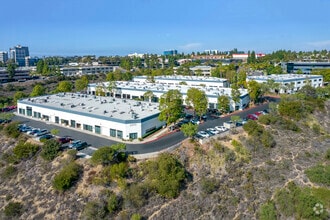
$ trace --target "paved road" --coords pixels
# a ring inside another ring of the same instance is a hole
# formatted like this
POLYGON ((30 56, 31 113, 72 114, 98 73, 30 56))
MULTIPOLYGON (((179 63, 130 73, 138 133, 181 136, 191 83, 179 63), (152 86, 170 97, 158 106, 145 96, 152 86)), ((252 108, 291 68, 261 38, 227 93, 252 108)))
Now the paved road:
MULTIPOLYGON (((59 136, 68 135, 76 139, 79 139, 88 142, 92 147, 97 148, 104 146, 109 146, 117 143, 116 141, 100 136, 92 135, 87 132, 83 132, 48 123, 41 121, 33 120, 25 117, 15 116, 13 120, 20 121, 31 126, 35 127, 44 128, 50 130, 55 128, 60 131, 59 136)), ((179 143, 185 139, 183 132, 179 131, 167 135, 159 139, 146 143, 137 144, 133 144, 127 143, 127 151, 131 151, 140 154, 150 153, 160 151, 173 146, 179 143)), ((204 130, 210 127, 214 127, 218 125, 222 125, 224 121, 225 122, 230 120, 231 115, 221 118, 213 118, 209 117, 205 123, 199 125, 199 130, 204 130)), ((268 109, 268 104, 264 104, 255 107, 234 113, 233 115, 237 115, 243 118, 245 118, 247 115, 261 110, 268 109)), ((87 149, 83 151, 89 154, 93 153, 91 149, 87 149)))

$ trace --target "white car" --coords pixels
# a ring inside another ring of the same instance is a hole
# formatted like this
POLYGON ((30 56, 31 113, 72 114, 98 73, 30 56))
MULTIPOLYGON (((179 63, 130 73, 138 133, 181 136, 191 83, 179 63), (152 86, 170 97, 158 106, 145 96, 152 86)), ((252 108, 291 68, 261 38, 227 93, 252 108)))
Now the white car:
POLYGON ((208 138, 210 136, 207 132, 203 131, 199 131, 197 134, 205 138, 208 138))
POLYGON ((228 130, 226 127, 222 126, 217 126, 214 128, 220 132, 223 132, 228 130))
POLYGON ((214 128, 207 128, 207 131, 213 134, 213 135, 221 133, 220 132, 220 131, 214 128))

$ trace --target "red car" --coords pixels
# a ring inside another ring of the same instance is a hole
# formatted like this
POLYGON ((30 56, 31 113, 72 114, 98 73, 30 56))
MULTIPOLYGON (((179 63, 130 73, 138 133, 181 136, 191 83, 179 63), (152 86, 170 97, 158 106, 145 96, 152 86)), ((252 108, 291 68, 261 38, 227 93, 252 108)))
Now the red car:
POLYGON ((74 139, 68 136, 63 136, 65 137, 60 137, 56 140, 60 143, 63 144, 68 143, 74 139))
POLYGON ((257 120, 258 118, 258 116, 254 114, 249 114, 248 116, 247 114, 247 119, 253 120, 257 120))

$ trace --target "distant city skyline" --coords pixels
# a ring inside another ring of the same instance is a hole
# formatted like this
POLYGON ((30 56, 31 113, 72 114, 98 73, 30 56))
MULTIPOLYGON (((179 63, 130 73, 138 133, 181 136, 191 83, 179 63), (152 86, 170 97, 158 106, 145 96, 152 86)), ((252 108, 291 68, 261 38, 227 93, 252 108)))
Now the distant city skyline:
POLYGON ((119 1, 103 0, 88 1, 84 0, 59 0, 55 2, 36 0, 25 1, 21 0, 5 1, 1 3, 2 15, 5 19, 1 26, 0 43, 0 51, 8 51, 12 46, 20 45, 29 47, 31 56, 51 56, 94 55, 98 56, 125 55, 133 53, 152 53, 161 54, 166 50, 176 50, 180 53, 188 53, 207 50, 227 51, 236 48, 242 51, 254 50, 258 53, 268 53, 282 49, 298 51, 308 51, 325 49, 330 50, 330 21, 327 16, 330 5, 330 0, 314 0, 313 2, 305 0, 277 1, 251 0, 234 0, 230 1, 216 0, 201 1, 191 0, 182 0, 178 1, 170 0, 123 0, 119 1))

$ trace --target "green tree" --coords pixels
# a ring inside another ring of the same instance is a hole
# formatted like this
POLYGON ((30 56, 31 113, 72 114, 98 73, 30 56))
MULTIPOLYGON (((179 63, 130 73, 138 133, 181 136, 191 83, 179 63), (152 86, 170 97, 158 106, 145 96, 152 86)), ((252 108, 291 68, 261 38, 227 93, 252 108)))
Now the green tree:
POLYGON ((241 94, 237 85, 238 84, 232 84, 231 89, 231 98, 235 104, 236 107, 236 104, 240 102, 240 98, 241 94))
POLYGON ((15 74, 15 73, 17 66, 15 63, 9 62, 7 65, 7 70, 10 81, 11 80, 14 78, 15 74))
POLYGON ((40 156, 44 159, 50 161, 51 161, 55 158, 56 158, 59 152, 60 148, 60 143, 59 143, 55 140, 53 140, 49 139, 51 140, 46 140, 43 146, 42 145, 42 150, 40 156))
POLYGON ((169 90, 169 91, 163 94, 160 98, 159 110, 160 110, 159 120, 161 121, 165 121, 168 125, 175 122, 180 118, 182 111, 182 103, 183 103, 182 99, 182 95, 179 90, 169 90))
POLYGON ((107 90, 114 95, 112 96, 115 97, 115 93, 117 88, 116 83, 115 81, 108 81, 107 90))
POLYGON ((30 94, 31 98, 32 97, 40 96, 45 94, 45 88, 40 84, 38 84, 34 86, 32 92, 30 94))
POLYGON ((186 137, 193 138, 196 134, 198 130, 198 126, 197 124, 187 123, 188 124, 183 124, 181 127, 181 131, 183 132, 186 137))
POLYGON ((187 92, 186 103, 186 104, 190 106, 192 105, 194 107, 194 111, 200 116, 200 119, 204 113, 205 114, 207 110, 208 104, 207 96, 206 96, 205 92, 196 88, 189 88, 187 92))
POLYGON ((83 76, 79 79, 75 81, 75 87, 76 91, 82 91, 86 89, 89 83, 89 81, 86 75, 83 76))
POLYGON ((71 92, 72 90, 72 83, 68 81, 63 81, 59 82, 57 89, 58 92, 71 92))
POLYGON ((120 67, 122 67, 124 69, 128 70, 128 71, 132 69, 132 62, 130 58, 128 57, 123 57, 121 60, 120 67))
POLYGON ((251 101, 253 101, 253 103, 257 103, 259 99, 263 94, 262 95, 262 90, 261 85, 257 82, 253 80, 248 82, 248 90, 251 101))
POLYGON ((148 98, 149 102, 151 102, 153 97, 154 97, 154 93, 153 92, 149 90, 150 91, 146 91, 143 96, 143 97, 148 98))
POLYGON ((37 73, 42 74, 43 71, 44 61, 45 60, 41 59, 37 62, 36 71, 37 73))
POLYGON ((222 96, 218 96, 218 101, 217 99, 218 107, 219 111, 222 113, 228 113, 230 110, 230 101, 229 97, 225 95, 220 95, 222 96))
POLYGON ((15 93, 14 96, 14 103, 17 103, 18 100, 24 98, 28 96, 24 93, 20 91, 19 91, 15 93))

